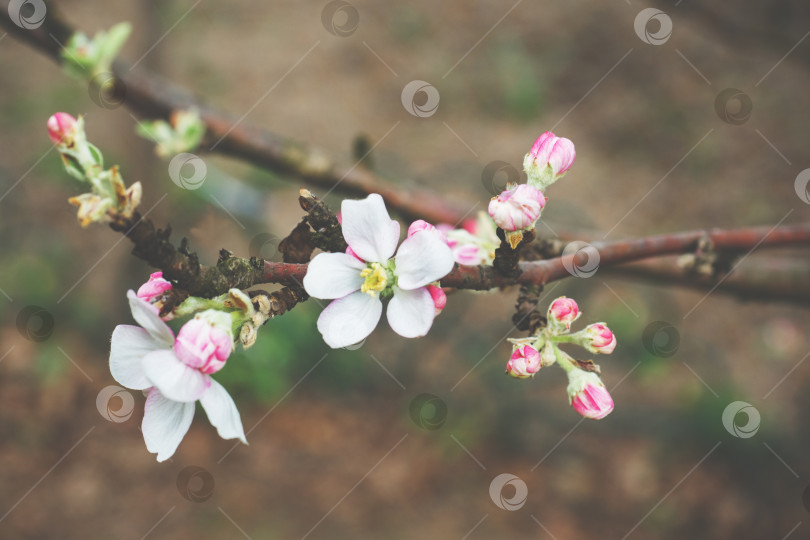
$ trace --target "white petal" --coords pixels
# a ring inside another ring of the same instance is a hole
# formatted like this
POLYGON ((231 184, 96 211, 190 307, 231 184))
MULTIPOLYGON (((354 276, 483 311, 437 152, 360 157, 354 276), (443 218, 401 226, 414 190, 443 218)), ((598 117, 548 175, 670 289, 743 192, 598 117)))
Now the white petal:
POLYGON ((240 439, 243 443, 247 444, 241 420, 240 415, 231 397, 222 385, 212 379, 210 388, 204 393, 200 399, 201 404, 205 411, 211 424, 216 428, 220 437, 224 439, 232 439, 236 438, 240 439))
POLYGON ((427 231, 421 231, 406 239, 400 247, 395 258, 396 266, 397 285, 402 289, 410 290, 418 288, 440 279, 446 275, 454 268, 454 258, 451 250, 438 236, 427 231))
POLYGON ((194 402, 184 403, 169 400, 156 389, 152 389, 147 396, 144 415, 141 428, 148 451, 152 453, 157 453, 157 461, 161 462, 171 457, 187 432, 193 419, 195 407, 194 402))
POLYGON ((141 361, 147 378, 163 395, 172 400, 182 402, 193 402, 200 398, 209 387, 212 379, 207 375, 198 370, 188 366, 177 358, 172 350, 161 350, 149 354, 141 361))
POLYGON ((426 335, 432 325, 435 314, 435 307, 429 291, 424 287, 411 290, 403 290, 394 286, 394 295, 388 305, 387 312, 387 317, 389 324, 394 331, 403 337, 410 338, 420 337, 426 335))
POLYGON ((111 374, 116 381, 124 387, 136 390, 143 390, 153 386, 147 378, 142 365, 142 359, 148 354, 155 351, 164 349, 163 345, 157 342, 147 331, 140 327, 128 325, 119 325, 113 330, 109 362, 111 374))
POLYGON ((365 280, 359 275, 366 265, 350 255, 343 253, 320 253, 309 264, 303 283, 305 289, 309 295, 316 298, 327 299, 341 298, 359 289, 365 280))
POLYGON ((136 322, 148 332, 153 338, 166 347, 171 347, 174 341, 174 335, 171 329, 159 317, 157 308, 137 297, 134 291, 130 290, 127 294, 132 315, 136 322))
POLYGON ((372 297, 368 294, 357 291, 345 297, 331 302, 322 312, 317 322, 317 326, 322 335, 325 342, 332 348, 340 348, 360 342, 371 333, 379 321, 382 311, 382 302, 377 298, 372 297))
POLYGON ((399 240, 400 226, 398 222, 391 220, 381 196, 377 194, 371 194, 364 200, 344 200, 341 205, 342 219, 342 229, 344 237, 349 246, 360 258, 370 262, 384 262, 391 258, 395 251, 399 240))

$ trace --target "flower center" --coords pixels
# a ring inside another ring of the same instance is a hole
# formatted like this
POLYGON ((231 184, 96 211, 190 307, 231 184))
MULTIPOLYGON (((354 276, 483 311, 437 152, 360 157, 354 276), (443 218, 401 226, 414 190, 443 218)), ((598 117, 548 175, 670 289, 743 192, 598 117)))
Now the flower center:
POLYGON ((377 297, 379 293, 385 290, 389 280, 386 268, 380 263, 375 262, 369 264, 367 268, 363 269, 360 274, 365 280, 361 287, 361 291, 375 298, 377 297))

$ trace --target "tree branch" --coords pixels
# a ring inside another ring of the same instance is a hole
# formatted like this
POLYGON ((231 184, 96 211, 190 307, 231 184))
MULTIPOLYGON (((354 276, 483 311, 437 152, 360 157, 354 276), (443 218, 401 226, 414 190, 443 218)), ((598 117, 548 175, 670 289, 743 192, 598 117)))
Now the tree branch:
MULTIPOLYGON (((451 204, 428 190, 412 185, 395 186, 378 175, 362 167, 338 165, 324 153, 264 129, 238 123, 238 118, 220 111, 200 101, 188 91, 154 74, 138 70, 130 71, 130 64, 118 59, 113 66, 115 76, 125 85, 124 105, 137 115, 146 118, 170 118, 173 111, 197 108, 207 129, 206 139, 202 142, 205 148, 284 174, 292 175, 314 186, 330 190, 338 186, 344 192, 354 195, 381 194, 388 206, 404 218, 410 220, 422 218, 433 223, 457 223, 465 214, 467 209, 451 204)), ((31 30, 22 29, 11 22, 10 17, 0 17, 0 24, 9 34, 34 47, 60 64, 61 44, 66 43, 75 30, 61 18, 57 5, 47 1, 47 16, 41 27, 31 30)), ((8 0, 1 0, 0 11, 7 12, 8 0)))

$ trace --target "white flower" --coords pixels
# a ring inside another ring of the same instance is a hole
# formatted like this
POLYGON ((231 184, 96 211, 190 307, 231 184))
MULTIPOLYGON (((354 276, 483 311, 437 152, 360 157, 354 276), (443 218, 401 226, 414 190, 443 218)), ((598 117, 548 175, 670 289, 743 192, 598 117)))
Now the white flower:
POLYGON ((397 251, 400 231, 399 223, 390 219, 381 195, 372 194, 363 200, 344 200, 341 207, 343 236, 356 257, 343 253, 320 253, 310 263, 303 283, 308 295, 323 299, 335 299, 321 313, 317 326, 327 344, 333 349, 359 343, 370 334, 379 322, 383 307, 381 299, 391 298, 387 308, 387 319, 392 329, 403 337, 413 338, 426 335, 432 324, 435 314, 434 302, 426 286, 442 278, 452 270, 454 263, 452 252, 439 235, 427 230, 418 231, 404 240, 397 251))
POLYGON ((160 463, 172 456, 189 428, 195 411, 195 402, 199 400, 211 423, 223 439, 237 438, 247 444, 238 410, 228 392, 218 383, 198 368, 184 362, 174 353, 175 339, 173 332, 160 318, 152 306, 137 296, 133 290, 127 293, 133 318, 142 326, 118 325, 112 335, 110 358, 110 370, 114 379, 124 387, 147 392, 142 430, 148 451, 157 454, 157 459, 160 463))

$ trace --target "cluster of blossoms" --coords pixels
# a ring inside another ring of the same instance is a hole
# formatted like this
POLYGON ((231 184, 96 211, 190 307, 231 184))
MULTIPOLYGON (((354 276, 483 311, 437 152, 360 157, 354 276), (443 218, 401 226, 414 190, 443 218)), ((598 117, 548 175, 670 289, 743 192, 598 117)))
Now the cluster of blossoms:
MULTIPOLYGON (((156 453, 158 461, 164 461, 173 455, 189 428, 194 415, 195 403, 199 401, 212 424, 223 439, 237 439, 247 444, 238 410, 229 394, 211 375, 221 370, 234 348, 234 327, 243 323, 243 318, 238 311, 231 312, 215 309, 206 309, 198 312, 182 325, 176 336, 159 314, 164 295, 173 286, 157 271, 137 292, 129 291, 127 295, 133 317, 140 326, 118 325, 112 335, 109 363, 112 376, 121 385, 130 389, 143 391, 146 397, 145 410, 141 428, 148 451, 156 453)), ((182 303, 174 315, 187 312, 182 303)))
MULTIPOLYGON (((318 317, 317 328, 331 348, 348 347, 364 340, 377 327, 385 305, 388 325, 406 339, 425 336, 448 302, 440 282, 456 265, 492 265, 500 242, 496 228, 501 228, 514 249, 534 226, 546 201, 541 191, 564 175, 576 158, 573 143, 548 132, 539 137, 523 161, 529 183, 510 186, 490 202, 488 212, 463 222, 460 229, 447 224, 432 225, 420 219, 412 223, 400 242, 400 224, 390 217, 381 195, 372 194, 362 200, 343 200, 339 216, 346 252, 321 252, 309 262, 302 286, 310 296, 331 301, 318 317)), ((146 397, 142 429, 147 448, 161 462, 172 456, 191 425, 197 400, 222 438, 246 441, 239 413, 229 393, 211 376, 224 368, 237 343, 248 349, 257 340, 257 330, 271 315, 257 296, 257 308, 246 293, 236 288, 212 299, 189 296, 172 310, 164 309, 169 296, 177 297, 172 284, 157 271, 136 291, 127 292, 131 313, 139 326, 118 325, 113 332, 109 362, 113 379, 126 388, 143 391, 146 397)), ((505 371, 515 378, 531 378, 541 367, 557 364, 567 372, 570 404, 585 418, 603 418, 613 410, 613 402, 592 362, 578 362, 559 348, 560 343, 578 344, 593 353, 611 354, 617 339, 604 323, 593 323, 580 332, 570 333, 571 324, 581 315, 574 300, 561 296, 548 309, 548 325, 529 338, 511 339, 514 349, 505 371)), ((131 218, 141 199, 140 183, 126 187, 116 167, 105 169, 101 152, 86 140, 82 119, 58 112, 48 120, 48 134, 60 152, 67 172, 90 185, 92 191, 69 200, 78 206, 81 225, 131 218)), ((182 126, 156 126, 164 131, 166 145, 194 140, 202 126, 194 113, 188 113, 182 126)))
POLYGON ((513 344, 513 351, 506 367, 506 372, 513 377, 522 379, 531 378, 542 368, 556 363, 568 374, 569 384, 567 389, 570 403, 577 412, 585 418, 600 419, 608 415, 614 408, 614 403, 598 374, 598 366, 589 362, 578 362, 559 348, 559 343, 570 343, 578 345, 595 354, 611 354, 616 346, 616 337, 604 323, 595 323, 576 333, 570 334, 570 325, 582 315, 577 304, 572 298, 560 297, 551 303, 547 315, 548 325, 532 337, 508 340, 513 344))
POLYGON ((568 139, 556 137, 552 132, 545 132, 535 142, 524 158, 524 167, 528 180, 527 184, 508 184, 502 193, 490 201, 488 211, 497 226, 501 228, 513 249, 521 242, 524 232, 533 230, 547 199, 543 194, 544 190, 563 176, 573 164, 576 154, 573 142, 568 139))

